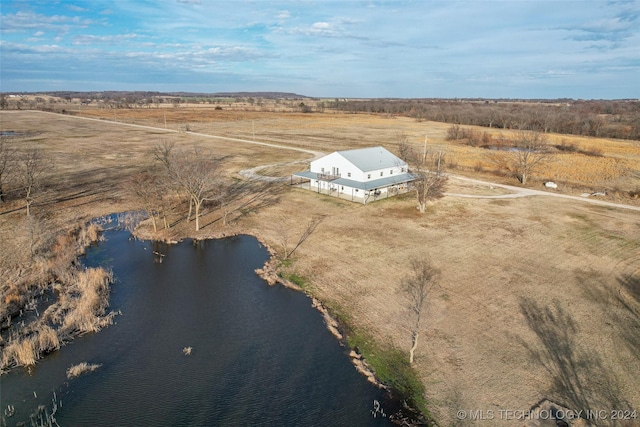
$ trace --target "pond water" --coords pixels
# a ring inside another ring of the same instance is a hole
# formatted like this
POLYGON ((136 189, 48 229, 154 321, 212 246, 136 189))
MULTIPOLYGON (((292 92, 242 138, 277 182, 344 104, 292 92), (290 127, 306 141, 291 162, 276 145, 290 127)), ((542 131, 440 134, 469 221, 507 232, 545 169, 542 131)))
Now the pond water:
POLYGON ((387 413, 391 412, 385 393, 374 387, 355 371, 345 351, 324 326, 322 318, 305 295, 279 286, 270 287, 253 272, 268 259, 268 252, 251 236, 168 245, 132 239, 128 231, 105 232, 106 241, 90 249, 84 261, 87 266, 106 266, 113 269, 116 280, 112 288, 111 309, 121 311, 115 324, 96 334, 88 334, 42 359, 30 373, 20 368, 0 377, 0 420, 8 405, 15 407, 15 415, 4 419, 8 427, 27 420, 40 404, 51 410, 53 400, 58 408, 55 417, 60 426, 135 426, 292 425, 392 425, 386 417, 373 417, 374 401, 379 401, 387 413), (66 368, 82 362, 102 364, 98 370, 71 380, 66 379, 66 368), (184 347, 193 347, 191 356, 183 353, 184 347))

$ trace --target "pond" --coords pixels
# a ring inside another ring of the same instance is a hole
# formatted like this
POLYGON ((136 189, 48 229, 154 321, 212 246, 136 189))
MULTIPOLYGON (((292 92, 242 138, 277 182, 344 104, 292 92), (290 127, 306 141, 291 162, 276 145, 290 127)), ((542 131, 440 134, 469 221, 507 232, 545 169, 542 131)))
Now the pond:
POLYGON ((388 414, 392 409, 385 393, 369 383, 355 371, 345 350, 327 330, 321 317, 304 294, 278 286, 270 287, 253 272, 268 259, 268 253, 254 237, 246 236, 196 242, 188 240, 175 245, 135 240, 127 231, 115 230, 105 232, 106 241, 88 250, 84 263, 88 266, 106 266, 112 269, 116 278, 111 295, 111 310, 121 310, 115 324, 96 334, 85 335, 41 360, 30 373, 20 368, 0 377, 0 418, 8 405, 15 408, 15 415, 4 419, 8 427, 27 420, 41 404, 49 413, 56 407, 55 419, 60 426, 89 425, 93 426, 166 425, 176 426, 251 425, 391 425, 390 421, 373 412, 375 401, 380 402, 388 414), (71 380, 66 379, 66 369, 81 362, 101 364, 101 368, 71 380), (190 355, 183 354, 184 347, 193 347, 190 355))

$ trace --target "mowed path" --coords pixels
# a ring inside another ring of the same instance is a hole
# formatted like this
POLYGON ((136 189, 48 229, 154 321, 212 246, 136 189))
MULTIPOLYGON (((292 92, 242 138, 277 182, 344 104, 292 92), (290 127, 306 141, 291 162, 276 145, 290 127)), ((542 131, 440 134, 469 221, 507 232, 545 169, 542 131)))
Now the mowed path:
MULTIPOLYGON (((525 188, 453 175, 448 176, 453 179, 476 184, 501 188, 512 192, 511 194, 495 195, 480 195, 449 193, 444 194, 451 197, 487 199, 505 199, 535 196, 546 196, 567 199, 609 207, 640 211, 640 206, 629 205, 582 197, 575 196, 552 192, 525 188)), ((170 133, 182 133, 205 138, 238 142, 306 153, 312 155, 311 161, 326 155, 320 151, 243 139, 187 131, 183 131, 159 127, 114 121, 110 120, 78 116, 62 115, 62 117, 83 120, 88 120, 119 125, 170 133)), ((288 178, 262 176, 258 172, 262 169, 273 166, 280 166, 288 164, 300 163, 300 161, 265 165, 243 170, 238 173, 247 178, 273 182, 284 181, 288 178)), ((35 112, 59 116, 62 114, 56 113, 33 110, 35 112)), ((4 111, 8 113, 13 113, 13 111, 4 111)))

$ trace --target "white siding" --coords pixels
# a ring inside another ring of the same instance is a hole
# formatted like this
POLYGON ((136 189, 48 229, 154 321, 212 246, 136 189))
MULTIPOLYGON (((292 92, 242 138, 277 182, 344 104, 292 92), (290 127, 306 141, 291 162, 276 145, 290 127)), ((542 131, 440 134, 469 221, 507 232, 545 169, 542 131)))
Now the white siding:
POLYGON ((397 167, 381 169, 376 170, 364 173, 364 181, 369 181, 401 174, 406 172, 406 167, 404 172, 402 171, 403 167, 398 165, 397 167), (370 175, 370 178, 366 178, 370 175))
POLYGON ((311 162, 310 167, 310 171, 314 173, 323 173, 329 175, 338 175, 342 178, 349 179, 360 182, 366 182, 395 175, 399 175, 406 172, 406 164, 401 164, 390 167, 364 172, 344 157, 338 152, 334 152, 326 156, 311 162), (336 174, 336 169, 339 173, 336 174))
POLYGON ((362 181, 363 173, 351 163, 338 153, 335 152, 326 156, 311 162, 310 167, 310 171, 316 173, 323 173, 332 175, 336 169, 339 171, 339 177, 346 178, 362 181), (351 177, 347 176, 351 172, 351 177))

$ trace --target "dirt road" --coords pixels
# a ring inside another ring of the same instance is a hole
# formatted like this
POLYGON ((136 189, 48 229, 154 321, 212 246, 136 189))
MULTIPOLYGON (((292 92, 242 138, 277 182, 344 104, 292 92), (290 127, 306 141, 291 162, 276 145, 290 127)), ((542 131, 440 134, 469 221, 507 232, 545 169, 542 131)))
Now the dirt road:
MULTIPOLYGON (((544 196, 575 200, 583 202, 616 208, 640 211, 640 207, 583 197, 574 196, 565 194, 519 187, 452 175, 449 178, 480 185, 502 188, 512 192, 511 194, 495 195, 480 195, 449 193, 445 194, 451 197, 493 199, 505 199, 535 196, 544 196)), ((78 116, 71 116, 66 115, 62 116, 78 119, 95 121, 103 123, 111 123, 126 126, 170 133, 182 133, 199 137, 237 142, 306 153, 313 157, 306 161, 314 160, 326 154, 324 152, 289 146, 236 138, 187 131, 183 131, 130 123, 124 123, 116 121, 78 116)), ((268 167, 299 163, 300 161, 257 166, 253 168, 242 170, 238 173, 247 178, 275 182, 286 181, 289 177, 271 177, 260 175, 259 171, 268 167)), ((36 111, 43 114, 60 115, 56 113, 36 111)))

